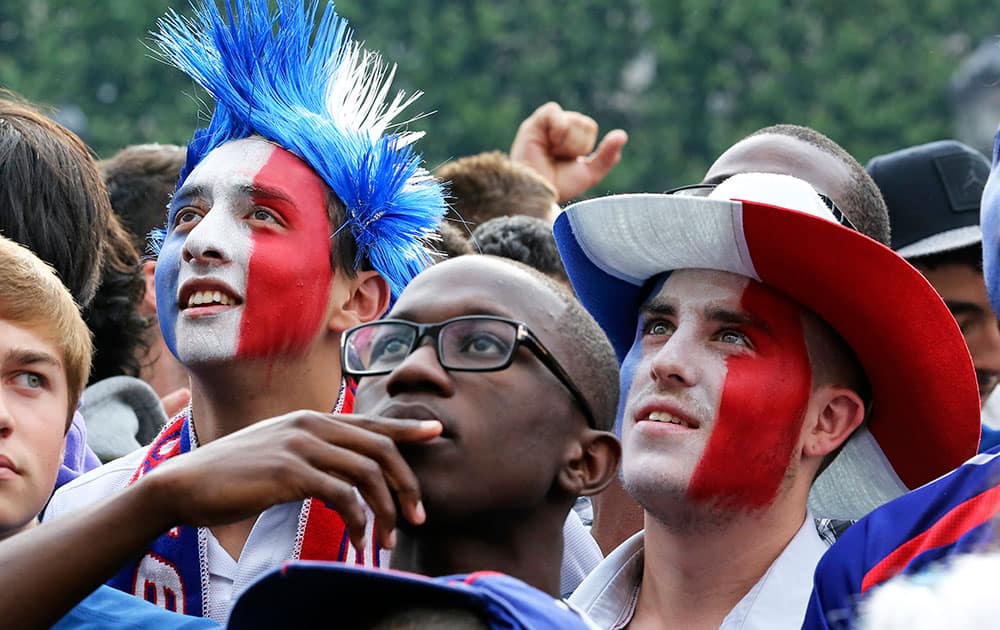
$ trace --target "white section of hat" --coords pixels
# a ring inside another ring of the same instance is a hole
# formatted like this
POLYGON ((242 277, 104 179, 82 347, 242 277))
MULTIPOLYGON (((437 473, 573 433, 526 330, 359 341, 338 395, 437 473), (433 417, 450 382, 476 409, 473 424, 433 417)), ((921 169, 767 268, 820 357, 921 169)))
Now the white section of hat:
POLYGON ((842 450, 829 466, 820 474, 811 487, 808 504, 811 512, 818 518, 857 520, 879 506, 907 492, 906 486, 899 478, 872 434, 864 427, 860 427, 849 439, 842 450))
POLYGON ((724 200, 657 194, 633 194, 606 197, 577 203, 565 210, 579 245, 590 260, 608 274, 635 285, 663 272, 679 269, 695 268, 725 271, 759 279, 751 261, 743 233, 741 203, 724 200))
POLYGON ((772 173, 744 173, 735 175, 720 183, 707 198, 751 201, 801 211, 837 223, 836 219, 812 186, 806 182, 791 176, 772 173))

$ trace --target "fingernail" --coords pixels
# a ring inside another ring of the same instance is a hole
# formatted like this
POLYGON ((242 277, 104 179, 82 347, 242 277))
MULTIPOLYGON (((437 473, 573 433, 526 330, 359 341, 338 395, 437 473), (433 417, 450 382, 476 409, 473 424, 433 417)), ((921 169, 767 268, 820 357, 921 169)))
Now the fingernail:
POLYGON ((423 420, 419 422, 420 429, 428 430, 443 427, 439 420, 423 420))
POLYGON ((426 513, 422 501, 418 501, 415 507, 415 517, 417 521, 417 524, 423 523, 426 519, 426 513))
POLYGON ((396 545, 396 533, 394 529, 389 532, 387 536, 383 546, 389 549, 394 549, 396 545))

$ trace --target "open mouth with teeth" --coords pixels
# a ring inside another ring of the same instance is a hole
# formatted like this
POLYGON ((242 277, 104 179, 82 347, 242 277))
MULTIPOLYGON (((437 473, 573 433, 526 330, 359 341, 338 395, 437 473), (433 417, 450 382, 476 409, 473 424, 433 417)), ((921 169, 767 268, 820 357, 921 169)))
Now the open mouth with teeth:
POLYGON ((185 291, 181 295, 179 301, 182 310, 191 314, 199 313, 208 314, 224 310, 242 303, 241 300, 222 288, 215 287, 185 291))
POLYGON ((697 427, 683 418, 663 411, 653 411, 645 418, 643 420, 656 423, 664 423, 676 425, 689 428, 697 428, 697 427))

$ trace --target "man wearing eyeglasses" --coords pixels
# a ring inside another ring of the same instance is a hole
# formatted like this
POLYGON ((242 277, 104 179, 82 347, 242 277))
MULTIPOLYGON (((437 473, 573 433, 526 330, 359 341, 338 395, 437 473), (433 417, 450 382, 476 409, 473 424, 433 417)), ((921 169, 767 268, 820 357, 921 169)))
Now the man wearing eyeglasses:
MULTIPOLYGON (((342 338, 344 373, 359 379, 354 416, 301 411, 259 423, 164 463, 118 494, 83 509, 76 519, 58 519, 20 537, 18 549, 0 546, 0 557, 13 577, 43 551, 46 558, 70 557, 19 581, 18 592, 31 592, 31 585, 47 584, 53 614, 74 604, 72 593, 85 593, 167 526, 226 523, 269 506, 314 496, 334 504, 350 526, 352 542, 373 528, 364 522, 367 502, 383 520, 378 541, 392 547, 391 568, 434 576, 490 571, 507 573, 554 597, 559 597, 564 523, 577 496, 601 491, 618 470, 620 443, 609 431, 618 397, 618 372, 613 349, 595 321, 564 287, 525 265, 491 256, 462 256, 426 270, 405 289, 387 319, 349 329, 342 338), (136 515, 144 515, 114 537, 98 534, 136 515), (344 480, 357 486, 359 493, 341 491, 344 480)), ((367 602, 338 602, 334 590, 322 601, 283 602, 287 606, 367 606, 373 616, 390 608, 374 591, 367 602)), ((359 553, 377 541, 358 543, 359 553)))
POLYGON ((829 544, 816 529, 815 518, 855 519, 883 502, 943 474, 974 453, 978 439, 978 399, 973 371, 960 333, 944 304, 918 272, 889 250, 847 226, 831 204, 804 181, 784 174, 734 174, 703 199, 677 195, 625 195, 592 200, 569 206, 555 223, 556 239, 575 290, 611 339, 622 366, 623 398, 619 409, 623 446, 622 476, 625 489, 643 508, 643 529, 612 551, 570 598, 604 628, 800 628, 811 591, 812 571, 829 544))

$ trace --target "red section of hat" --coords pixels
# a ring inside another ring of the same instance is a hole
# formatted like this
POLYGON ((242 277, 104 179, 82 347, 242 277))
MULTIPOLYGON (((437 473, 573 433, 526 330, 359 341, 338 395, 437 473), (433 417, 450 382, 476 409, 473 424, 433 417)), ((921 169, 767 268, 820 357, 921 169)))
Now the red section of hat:
POLYGON ((951 470, 976 453, 980 433, 979 400, 972 362, 958 326, 937 293, 916 270, 886 247, 854 231, 804 213, 744 202, 743 223, 746 243, 759 277, 765 284, 778 289, 831 324, 852 347, 866 371, 873 390, 873 405, 868 426, 903 483, 913 489, 951 470))

